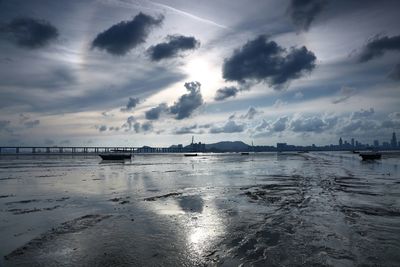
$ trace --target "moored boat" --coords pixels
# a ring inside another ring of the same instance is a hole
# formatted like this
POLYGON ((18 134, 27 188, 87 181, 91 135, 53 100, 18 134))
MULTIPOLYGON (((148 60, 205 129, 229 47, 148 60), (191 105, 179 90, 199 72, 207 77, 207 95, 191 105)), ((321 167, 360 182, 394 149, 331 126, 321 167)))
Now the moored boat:
POLYGON ((194 157, 198 155, 197 153, 185 153, 184 156, 187 157, 194 157))
POLYGON ((103 153, 101 154, 98 155, 103 159, 101 160, 121 160, 130 159, 132 158, 132 154, 128 153, 103 153))
POLYGON ((381 159, 382 155, 381 153, 377 152, 363 152, 358 154, 360 155, 358 156, 362 157, 363 160, 368 160, 381 159))

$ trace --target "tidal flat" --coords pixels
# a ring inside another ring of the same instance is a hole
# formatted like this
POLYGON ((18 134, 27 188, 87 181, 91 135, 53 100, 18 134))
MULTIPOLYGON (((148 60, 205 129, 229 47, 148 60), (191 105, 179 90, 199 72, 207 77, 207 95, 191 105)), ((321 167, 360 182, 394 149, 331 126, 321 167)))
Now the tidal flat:
POLYGON ((102 162, 98 156, 0 156, 0 266, 239 266, 379 266, 400 266, 400 153, 385 153, 380 161, 361 161, 358 155, 347 152, 323 152, 301 153, 283 153, 261 153, 242 155, 238 153, 200 154, 196 157, 185 157, 181 154, 137 154, 130 162, 102 162))

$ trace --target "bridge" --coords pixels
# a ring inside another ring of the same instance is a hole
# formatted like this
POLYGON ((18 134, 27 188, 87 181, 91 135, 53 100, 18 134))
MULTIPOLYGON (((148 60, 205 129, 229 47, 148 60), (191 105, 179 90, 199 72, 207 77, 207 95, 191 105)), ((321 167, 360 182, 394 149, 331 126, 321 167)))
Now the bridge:
POLYGON ((65 146, 61 147, 57 146, 48 147, 44 146, 7 146, 5 147, 0 147, 0 155, 14 155, 18 154, 29 155, 38 155, 59 154, 81 154, 83 155, 88 154, 109 153, 117 151, 127 153, 181 153, 186 151, 183 147, 122 147, 113 147, 84 146, 65 146))

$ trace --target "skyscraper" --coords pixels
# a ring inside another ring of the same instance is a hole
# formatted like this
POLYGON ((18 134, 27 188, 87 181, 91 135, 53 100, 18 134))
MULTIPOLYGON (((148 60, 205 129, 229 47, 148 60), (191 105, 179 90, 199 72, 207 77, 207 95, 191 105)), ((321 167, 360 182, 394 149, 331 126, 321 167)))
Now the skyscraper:
POLYGON ((340 136, 339 143, 339 147, 342 147, 343 145, 343 141, 341 137, 340 136))
POLYGON ((397 147, 397 140, 395 132, 393 132, 391 142, 391 146, 393 147, 397 147))

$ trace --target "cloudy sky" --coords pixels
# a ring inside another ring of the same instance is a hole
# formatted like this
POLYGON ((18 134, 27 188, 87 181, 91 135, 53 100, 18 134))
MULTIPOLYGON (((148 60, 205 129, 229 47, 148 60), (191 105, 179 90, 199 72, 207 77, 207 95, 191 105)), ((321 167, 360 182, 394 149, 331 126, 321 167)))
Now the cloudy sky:
POLYGON ((272 145, 283 140, 292 144, 336 144, 339 137, 371 143, 376 138, 389 140, 393 131, 400 132, 400 1, 346 0, 254 0, 250 1, 216 0, 189 1, 185 0, 75 0, 65 1, 43 0, 0 0, 0 144, 5 145, 124 145, 128 146, 186 144, 195 136, 195 140, 207 143, 225 140, 239 140, 260 145, 272 145))

